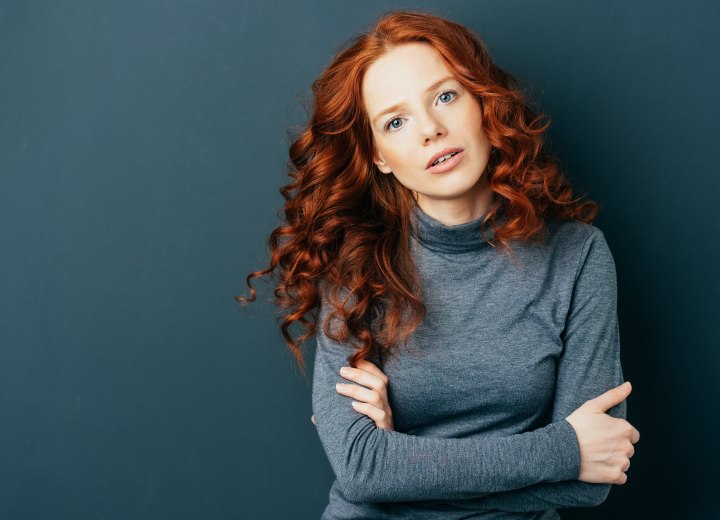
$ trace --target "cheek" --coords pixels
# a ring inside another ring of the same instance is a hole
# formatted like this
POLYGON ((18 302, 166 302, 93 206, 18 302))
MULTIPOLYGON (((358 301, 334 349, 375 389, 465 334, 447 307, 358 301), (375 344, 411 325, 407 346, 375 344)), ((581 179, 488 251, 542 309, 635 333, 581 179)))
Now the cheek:
POLYGON ((479 138, 482 143, 488 152, 490 148, 490 143, 485 132, 481 130, 479 134, 479 138))
POLYGON ((474 134, 475 141, 481 144, 483 149, 489 150, 490 144, 486 134, 481 125, 481 124, 476 121, 468 122, 468 125, 474 125, 473 128, 475 129, 474 134))
POLYGON ((489 142, 482 126, 482 113, 479 105, 472 104, 471 106, 466 107, 464 111, 465 117, 462 124, 465 129, 472 129, 473 138, 475 142, 479 142, 485 147, 489 147, 489 142))
POLYGON ((384 143, 378 147, 378 150, 381 158, 391 167, 402 167, 402 164, 404 155, 402 152, 402 145, 399 141, 398 143, 384 143))

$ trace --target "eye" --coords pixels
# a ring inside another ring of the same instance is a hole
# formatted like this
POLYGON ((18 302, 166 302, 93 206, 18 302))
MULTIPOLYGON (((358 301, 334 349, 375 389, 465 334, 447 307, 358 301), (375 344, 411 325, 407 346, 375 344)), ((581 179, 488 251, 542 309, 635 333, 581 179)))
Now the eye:
MULTIPOLYGON (((448 90, 441 93, 438 97, 438 99, 444 99, 448 100, 442 104, 447 104, 455 98, 458 94, 453 90, 448 90), (449 99, 445 96, 452 95, 449 99)), ((399 117, 395 117, 387 122, 384 127, 384 131, 395 130, 401 127, 400 126, 392 124, 396 121, 400 121, 404 118, 399 117)))
MULTIPOLYGON (((449 90, 440 94, 439 98, 443 98, 443 96, 445 96, 449 94, 453 94, 453 98, 451 98, 448 102, 452 99, 457 95, 455 91, 451 90, 449 90)), ((444 104, 446 104, 445 102, 444 104)))
POLYGON ((385 130, 389 130, 390 128, 395 129, 399 128, 399 126, 394 126, 392 123, 395 121, 399 121, 403 118, 397 117, 392 119, 385 125, 385 130))

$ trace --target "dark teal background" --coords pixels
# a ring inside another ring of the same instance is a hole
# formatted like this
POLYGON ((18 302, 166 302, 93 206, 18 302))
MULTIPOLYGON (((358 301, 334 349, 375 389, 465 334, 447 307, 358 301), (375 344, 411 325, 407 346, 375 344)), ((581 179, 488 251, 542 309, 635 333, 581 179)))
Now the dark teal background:
MULTIPOLYGON (((266 236, 279 222, 290 126, 304 123, 311 84, 342 41, 367 28, 386 8, 427 9, 473 28, 484 39, 498 64, 531 86, 531 94, 553 118, 549 139, 578 187, 603 205, 596 225, 604 231, 617 265, 622 354, 625 376, 635 385, 628 401, 628 420, 642 432, 625 486, 615 486, 606 502, 595 509, 566 510, 563 519, 710 518, 718 514, 719 362, 719 100, 720 6, 714 1, 512 1, 368 2, 57 0, 51 1, 0 1, 0 491, 0 519, 79 519, 320 518, 333 475, 311 421, 310 386, 300 375, 276 325, 270 285, 256 281, 260 299, 244 311, 232 298, 245 293, 246 273, 267 266, 266 236)), ((306 343, 310 369, 315 342, 306 343)))

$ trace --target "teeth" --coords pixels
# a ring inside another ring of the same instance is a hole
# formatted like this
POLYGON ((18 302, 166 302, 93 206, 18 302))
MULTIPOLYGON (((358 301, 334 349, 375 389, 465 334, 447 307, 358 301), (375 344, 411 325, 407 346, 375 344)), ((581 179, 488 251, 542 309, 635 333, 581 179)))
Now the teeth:
POLYGON ((443 162, 453 156, 457 154, 459 152, 452 152, 443 156, 433 163, 433 165, 443 162))

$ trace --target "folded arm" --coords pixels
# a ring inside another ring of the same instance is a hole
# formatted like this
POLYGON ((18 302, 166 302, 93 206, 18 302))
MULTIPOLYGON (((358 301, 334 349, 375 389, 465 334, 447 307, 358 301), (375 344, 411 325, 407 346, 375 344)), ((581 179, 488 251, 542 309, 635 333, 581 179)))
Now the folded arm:
POLYGON ((505 436, 462 438, 445 438, 414 435, 378 428, 371 418, 354 410, 347 398, 337 393, 334 385, 344 381, 338 372, 353 352, 350 346, 330 339, 323 331, 323 324, 332 309, 321 301, 318 323, 312 394, 312 403, 319 437, 341 488, 348 499, 358 502, 415 501, 438 499, 469 499, 488 493, 495 493, 521 488, 542 482, 562 481, 578 477, 580 467, 579 448, 574 430, 564 417, 538 430, 505 436))
MULTIPOLYGON (((615 265, 611 252, 601 231, 594 227, 583 245, 570 307, 562 336, 563 352, 558 362, 556 389, 551 422, 559 421, 568 416, 585 402, 624 382, 621 364, 619 330, 617 315, 617 283, 615 265)), ((497 509, 514 512, 546 510, 556 508, 597 506, 609 496, 612 484, 588 483, 573 479, 559 482, 542 482, 519 489, 486 495, 462 503, 469 506, 486 509, 497 509)), ((627 405, 624 401, 607 411, 608 415, 625 419, 627 415, 627 405)))

